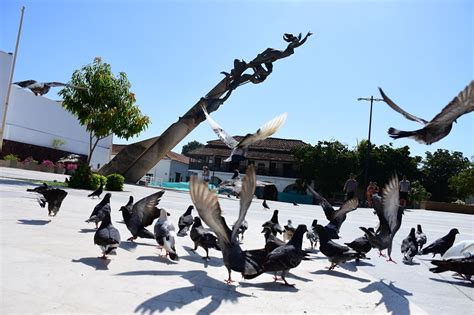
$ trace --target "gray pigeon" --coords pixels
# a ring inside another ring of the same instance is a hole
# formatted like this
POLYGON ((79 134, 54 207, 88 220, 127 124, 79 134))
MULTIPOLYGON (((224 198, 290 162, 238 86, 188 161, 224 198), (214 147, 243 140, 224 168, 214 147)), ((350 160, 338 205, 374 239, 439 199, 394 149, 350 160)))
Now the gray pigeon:
POLYGON ((209 115, 205 107, 203 105, 202 109, 206 117, 207 122, 208 122, 213 130, 222 142, 232 150, 230 156, 223 162, 230 162, 245 159, 246 153, 249 146, 257 142, 264 140, 274 134, 284 123, 287 117, 287 113, 284 113, 278 116, 266 123, 253 134, 248 134, 238 141, 221 128, 219 124, 209 115))
POLYGON ((292 238, 294 233, 296 230, 292 224, 292 221, 289 219, 288 218, 288 223, 284 227, 283 237, 284 241, 288 241, 292 238))
POLYGON ((409 235, 402 241, 401 248, 401 252, 403 255, 403 261, 408 263, 412 263, 413 259, 413 258, 418 252, 418 248, 416 240, 415 232, 415 228, 411 228, 409 235))
POLYGON ((311 249, 314 249, 316 246, 319 239, 316 229, 315 229, 317 225, 318 220, 316 219, 314 219, 311 225, 311 228, 306 234, 307 239, 310 241, 311 249))
POLYGON ((191 205, 190 205, 182 216, 179 217, 178 224, 178 230, 179 228, 177 235, 181 237, 187 235, 187 232, 192 225, 193 225, 194 221, 193 217, 191 213, 195 206, 191 205))
MULTIPOLYGON (((156 208, 165 190, 161 190, 146 197, 133 204, 131 208, 131 214, 130 211, 130 199, 126 206, 122 206, 121 209, 123 218, 128 229, 133 235, 127 240, 133 242, 137 237, 144 238, 154 239, 155 235, 145 228, 152 224, 154 220, 160 216, 160 210, 156 208)), ((131 199, 132 203, 133 199, 131 199)))
POLYGON ((283 233, 283 230, 280 224, 279 225, 278 213, 279 215, 279 210, 274 210, 273 214, 270 220, 262 224, 262 227, 265 228, 269 228, 271 231, 273 235, 276 235, 278 233, 283 233))
POLYGON ((448 249, 453 246, 456 236, 460 232, 455 228, 454 228, 450 230, 448 234, 438 239, 434 242, 423 249, 421 253, 424 255, 430 253, 434 254, 433 255, 434 258, 436 254, 440 254, 442 257, 448 249))
POLYGON ((95 232, 94 239, 94 243, 100 247, 102 251, 103 256, 98 258, 107 259, 106 255, 110 254, 114 250, 119 246, 121 240, 119 231, 112 225, 111 221, 110 212, 110 204, 108 203, 103 207, 108 207, 109 211, 104 211, 101 224, 97 231, 95 232))
POLYGON ((325 228, 328 234, 331 239, 339 239, 339 232, 342 225, 345 220, 348 213, 357 209, 358 204, 358 200, 354 198, 347 201, 336 211, 329 202, 311 187, 307 186, 308 191, 312 194, 318 204, 322 207, 326 217, 329 222, 324 228, 325 228))
POLYGON ((165 249, 167 255, 171 260, 175 261, 179 260, 176 250, 175 243, 175 227, 168 220, 168 212, 164 209, 160 209, 160 216, 155 224, 154 228, 155 238, 159 246, 165 249))
POLYGON ((424 128, 412 131, 403 131, 393 128, 389 128, 388 133, 391 137, 396 139, 404 137, 409 137, 414 139, 418 142, 429 145, 447 136, 451 131, 453 123, 461 116, 470 112, 474 111, 474 81, 471 81, 467 87, 462 91, 429 122, 423 119, 410 114, 398 106, 389 98, 388 98, 380 87, 379 90, 385 102, 393 109, 403 115, 407 119, 418 122, 424 126, 424 128))
POLYGON ((23 88, 27 88, 31 90, 36 96, 43 95, 48 93, 51 87, 55 87, 62 86, 78 89, 86 90, 87 88, 59 82, 38 82, 34 80, 26 80, 24 81, 14 82, 13 84, 17 85, 23 88))
MULTIPOLYGON (((238 238, 240 242, 242 242, 244 238, 244 234, 247 229, 248 229, 248 223, 245 219, 240 226, 238 230, 238 238)), ((233 226, 232 227, 233 229, 233 226)))
POLYGON ((30 192, 34 192, 38 193, 42 195, 38 200, 39 204, 43 209, 48 203, 48 216, 56 216, 61 206, 63 201, 68 193, 64 190, 56 188, 49 186, 44 182, 43 185, 32 189, 26 189, 30 192))
POLYGON ((423 233, 422 228, 420 224, 417 225, 417 230, 415 235, 418 249, 418 253, 421 254, 421 251, 423 247, 427 242, 427 238, 425 234, 423 233))
POLYGON ((202 247, 206 252, 206 257, 202 258, 208 260, 209 258, 208 250, 211 248, 218 250, 220 250, 217 237, 203 226, 200 218, 195 216, 194 220, 194 224, 193 224, 190 232, 190 236, 195 245, 194 250, 195 251, 197 250, 198 246, 202 247))
POLYGON ((379 226, 375 233, 364 227, 359 228, 365 232, 372 247, 379 249, 379 255, 384 256, 381 251, 387 249, 389 259, 387 261, 395 262, 391 257, 393 239, 401 225, 402 217, 404 209, 399 206, 399 184, 397 176, 394 176, 385 187, 383 194, 383 203, 379 196, 374 195, 373 198, 374 207, 379 220, 379 226))
POLYGON ((103 220, 104 216, 104 212, 110 212, 111 211, 110 204, 111 193, 107 193, 101 201, 94 208, 90 216, 85 222, 88 223, 93 222, 96 224, 96 228, 98 227, 98 223, 103 220))

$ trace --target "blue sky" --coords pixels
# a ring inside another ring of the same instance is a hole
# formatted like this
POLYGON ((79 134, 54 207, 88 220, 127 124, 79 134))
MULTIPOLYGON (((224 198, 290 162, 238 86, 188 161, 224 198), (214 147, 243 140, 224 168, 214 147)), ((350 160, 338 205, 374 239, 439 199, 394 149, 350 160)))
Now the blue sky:
MULTIPOLYGON (((379 97, 377 86, 382 87, 391 98, 410 113, 429 120, 433 117, 474 78, 473 56, 474 10, 473 1, 448 0, 444 1, 150 1, 75 0, 67 1, 23 1, 5 0, 0 2, 0 50, 10 52, 14 50, 21 5, 25 5, 25 15, 14 80, 69 81, 73 71, 93 61, 96 56, 111 64, 114 74, 123 71, 128 75, 140 109, 152 119, 152 125, 138 137, 130 140, 115 139, 115 143, 127 143, 159 135, 222 79, 221 71, 230 71, 235 58, 250 60, 267 47, 285 49, 282 33, 314 32, 313 36, 290 57, 276 62, 273 73, 260 85, 247 84, 238 88, 221 108, 211 116, 230 133, 242 135, 254 131, 264 123, 282 112, 288 112, 288 120, 274 137, 298 139, 314 144, 321 140, 338 140, 352 148, 368 135, 369 102, 357 102, 357 97, 379 97)), ((474 157, 474 113, 460 118, 446 138, 427 147, 410 139, 393 140, 386 134, 389 127, 405 130, 419 129, 419 124, 407 120, 383 103, 374 103, 371 140, 376 146, 393 142, 395 147, 408 145, 412 154, 424 156, 426 152, 441 148, 461 152, 467 157, 474 157)), ((217 138, 208 125, 203 122, 173 150, 180 153, 182 145, 194 140, 204 142, 217 138)), ((49 97, 59 99, 51 91, 49 97)))

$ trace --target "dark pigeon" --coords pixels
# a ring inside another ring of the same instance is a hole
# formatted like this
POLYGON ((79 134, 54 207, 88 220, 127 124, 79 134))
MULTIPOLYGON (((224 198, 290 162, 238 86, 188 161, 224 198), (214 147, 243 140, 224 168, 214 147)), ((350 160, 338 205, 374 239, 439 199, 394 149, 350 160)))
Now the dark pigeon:
POLYGON ((94 208, 90 216, 85 222, 88 223, 93 222, 96 224, 96 228, 98 227, 98 223, 103 220, 104 216, 104 212, 111 212, 110 203, 111 193, 107 193, 101 201, 94 208))
POLYGON ((271 252, 272 251, 278 247, 285 245, 286 243, 273 234, 271 228, 267 227, 264 227, 262 233, 264 233, 265 241, 265 247, 264 247, 267 253, 271 252))
POLYGON ((424 126, 424 128, 412 131, 403 131, 393 128, 389 128, 388 133, 391 137, 396 139, 406 137, 414 138, 417 142, 429 145, 447 136, 450 132, 455 121, 464 114, 474 111, 474 81, 471 81, 467 87, 462 91, 429 122, 423 119, 410 114, 398 106, 389 98, 388 98, 380 87, 379 90, 385 102, 393 109, 403 115, 407 119, 418 122, 424 126))
MULTIPOLYGON (((114 250, 119 246, 121 240, 119 231, 113 226, 111 222, 110 211, 104 211, 102 221, 100 226, 95 233, 94 238, 94 243, 100 247, 102 251, 103 256, 98 258, 107 259, 106 255, 110 254, 114 250)), ((105 205, 110 209, 110 204, 105 205)))
POLYGON ((354 259, 358 259, 365 258, 365 255, 356 251, 352 249, 347 246, 341 245, 337 243, 330 239, 329 235, 324 227, 320 225, 315 226, 319 237, 320 245, 319 249, 321 253, 325 255, 332 264, 327 268, 332 271, 337 265, 354 259))
POLYGON ((267 203, 265 199, 264 199, 262 203, 262 206, 265 208, 263 209, 270 210, 270 208, 267 203))
MULTIPOLYGON (((364 255, 368 253, 372 248, 372 247, 367 237, 368 236, 364 234, 364 235, 360 237, 353 240, 352 242, 348 243, 343 243, 346 245, 357 252, 364 255)), ((375 230, 372 228, 368 228, 369 232, 375 233, 375 230)), ((356 261, 360 260, 356 258, 356 261)))
POLYGON ((432 252, 434 258, 436 254, 440 254, 442 257, 446 251, 453 245, 456 237, 456 234, 459 234, 459 231, 455 228, 454 228, 449 231, 449 233, 441 238, 438 239, 434 242, 423 249, 421 253, 425 255, 432 252))
POLYGON ((43 95, 48 93, 51 87, 59 87, 57 86, 65 87, 69 87, 77 89, 86 90, 87 88, 69 84, 58 82, 38 82, 34 80, 27 80, 23 81, 15 82, 13 84, 17 85, 23 88, 27 88, 31 90, 36 96, 43 95))
POLYGON ((38 201, 41 207, 44 208, 48 203, 48 216, 56 216, 61 206, 63 201, 66 197, 68 193, 64 190, 48 186, 45 182, 43 185, 32 189, 26 189, 30 192, 34 192, 38 193, 42 195, 38 201))
POLYGON ((470 256, 464 257, 455 258, 444 260, 432 260, 431 263, 437 267, 430 268, 429 270, 434 273, 441 273, 447 271, 453 271, 457 273, 467 280, 472 282, 471 278, 474 273, 474 256, 470 256))
POLYGON ((131 208, 131 214, 129 210, 130 208, 129 202, 126 206, 122 206, 121 209, 123 218, 128 229, 132 235, 128 240, 133 242, 137 237, 143 238, 155 239, 155 235, 145 228, 152 224, 154 220, 160 216, 160 210, 156 207, 165 191, 161 190, 146 197, 133 204, 131 208))
POLYGON ((154 229, 155 238, 159 246, 165 249, 167 255, 171 260, 175 261, 179 260, 176 250, 175 243, 175 227, 168 220, 168 212, 164 209, 160 209, 160 216, 155 224, 154 229))
MULTIPOLYGON (((244 234, 245 232, 248 228, 248 222, 245 220, 243 220, 242 223, 239 228, 238 231, 237 236, 238 234, 238 239, 241 243, 242 242, 244 238, 244 234)), ((233 229, 233 226, 232 227, 233 229)))
POLYGON ((96 195, 99 199, 100 197, 100 196, 103 192, 103 184, 101 183, 99 187, 95 191, 88 195, 88 197, 90 197, 94 198, 96 195))
POLYGON ((408 263, 412 263, 413 259, 413 258, 418 252, 418 248, 416 240, 415 229, 416 228, 412 228, 410 231, 409 235, 402 241, 401 250, 402 255, 403 253, 403 261, 408 263))
POLYGON ((199 246, 203 248, 206 252, 206 257, 202 258, 208 260, 209 258, 208 250, 211 248, 218 250, 220 250, 217 237, 203 226, 200 218, 195 216, 194 220, 194 224, 193 224, 190 232, 190 236, 194 244, 194 252, 198 249, 199 246))
POLYGON ((268 227, 271 231, 273 235, 276 235, 278 233, 283 233, 283 230, 280 224, 279 223, 278 216, 279 210, 274 210, 273 214, 270 220, 262 224, 263 229, 264 228, 268 227))
POLYGON ((423 247, 427 242, 427 238, 425 234, 423 233, 422 228, 420 224, 417 225, 417 230, 415 235, 418 249, 418 253, 422 254, 421 253, 421 251, 423 247))
POLYGON ((195 206, 191 205, 190 205, 182 216, 179 217, 178 224, 178 230, 179 228, 177 235, 181 237, 187 235, 187 232, 192 225, 193 225, 194 221, 193 217, 191 213, 195 206))

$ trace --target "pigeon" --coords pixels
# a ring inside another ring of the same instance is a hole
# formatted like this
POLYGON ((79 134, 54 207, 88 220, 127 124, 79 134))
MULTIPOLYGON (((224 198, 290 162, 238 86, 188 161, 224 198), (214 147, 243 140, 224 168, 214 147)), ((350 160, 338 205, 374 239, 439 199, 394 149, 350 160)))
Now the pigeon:
POLYGON ((265 247, 264 247, 267 253, 271 252, 271 251, 280 246, 282 246, 286 244, 287 243, 278 238, 272 232, 271 228, 267 227, 264 227, 262 233, 264 233, 265 241, 265 247))
POLYGON ((440 254, 442 257, 446 252, 454 243, 456 236, 456 234, 460 234, 459 233, 458 229, 454 228, 450 230, 448 234, 438 239, 431 244, 424 248, 421 253, 424 255, 430 253, 434 254, 433 255, 434 258, 436 254, 440 254))
POLYGON ((146 197, 132 205, 130 214, 130 200, 126 206, 122 206, 119 211, 121 211, 125 223, 132 236, 126 240, 133 242, 138 237, 142 238, 155 239, 155 235, 145 228, 152 224, 154 220, 160 216, 160 210, 156 208, 165 190, 161 190, 146 197))
POLYGON ((474 256, 474 240, 463 240, 465 241, 460 241, 456 243, 452 246, 443 254, 442 259, 446 260, 452 258, 458 258, 463 257, 474 256))
POLYGON ((318 235, 315 228, 317 224, 318 220, 316 219, 314 219, 311 225, 311 230, 308 230, 308 232, 306 234, 307 239, 309 240, 311 245, 311 249, 314 249, 316 246, 319 239, 318 235))
POLYGON ((430 268, 429 270, 434 273, 441 273, 447 271, 453 271, 457 273, 463 277, 463 278, 472 282, 471 278, 474 273, 474 256, 469 256, 467 257, 453 258, 445 260, 432 260, 431 263, 437 267, 430 268))
MULTIPOLYGON (((248 222, 245 220, 243 220, 242 223, 239 228, 237 233, 239 242, 242 242, 244 238, 244 234, 245 232, 248 228, 248 222)), ((233 226, 232 227, 233 229, 233 226)))
POLYGON ((320 244, 319 251, 327 257, 331 264, 327 269, 332 270, 339 264, 344 263, 353 259, 358 259, 365 258, 365 255, 352 249, 347 246, 341 245, 333 241, 327 231, 324 227, 318 224, 316 226, 316 230, 319 237, 320 244))
POLYGON ((365 232, 372 247, 379 249, 379 255, 383 257, 382 250, 387 249, 389 259, 386 261, 395 262, 391 257, 393 238, 401 226, 402 216, 404 211, 403 207, 399 207, 399 188, 398 177, 395 175, 384 188, 383 195, 383 204, 380 196, 374 195, 373 198, 374 207, 379 220, 379 226, 375 232, 371 231, 364 227, 360 227, 361 230, 365 232))
POLYGON ((195 206, 191 205, 187 208, 187 209, 185 213, 179 217, 178 224, 178 230, 179 228, 177 235, 181 237, 187 235, 187 232, 192 225, 193 225, 194 221, 193 217, 191 213, 195 206))
POLYGON ((203 226, 200 218, 195 216, 194 220, 194 224, 192 226, 190 233, 191 240, 194 242, 194 251, 196 251, 199 246, 203 248, 206 252, 206 257, 202 258, 208 260, 209 258, 208 250, 211 248, 218 250, 220 250, 217 237, 203 226))
POLYGON ((127 204, 125 206, 121 206, 125 209, 122 210, 128 210, 126 211, 130 214, 132 214, 133 210, 133 206, 134 200, 133 196, 129 196, 129 200, 127 204))
POLYGON ((339 239, 339 232, 341 227, 343 223, 346 219, 346 215, 350 212, 356 210, 358 205, 358 200, 354 198, 347 201, 337 210, 334 209, 329 202, 312 188, 313 187, 308 186, 307 189, 313 196, 318 204, 322 207, 326 217, 329 222, 324 228, 325 228, 328 234, 331 239, 339 239))
MULTIPOLYGON (((112 225, 111 220, 111 215, 109 211, 104 211, 101 224, 98 229, 95 233, 94 238, 94 243, 100 247, 102 251, 103 256, 98 258, 107 259, 106 255, 110 254, 114 250, 119 246, 121 240, 119 231, 112 225)), ((110 203, 106 202, 108 203, 103 207, 108 207, 110 211, 110 203)), ((104 196, 104 201, 106 198, 104 196)))
POLYGON ((167 255, 171 260, 175 261, 179 260, 176 250, 175 245, 175 227, 169 222, 167 216, 169 215, 165 209, 160 209, 160 216, 155 224, 154 228, 155 238, 159 246, 165 249, 167 255))
POLYGON ((424 128, 412 131, 403 131, 393 128, 389 128, 388 133, 391 137, 396 139, 404 137, 409 137, 414 139, 420 143, 429 145, 447 136, 451 131, 453 123, 461 116, 470 112, 474 111, 474 81, 471 81, 467 87, 462 91, 429 122, 423 119, 410 114, 399 107, 389 98, 388 98, 380 87, 379 90, 385 102, 393 109, 403 115, 407 119, 418 122, 424 126, 424 128))
POLYGON ((111 193, 107 193, 101 201, 94 208, 90 216, 85 222, 88 223, 93 222, 96 224, 96 228, 98 227, 98 223, 103 220, 104 216, 104 212, 111 212, 110 203, 111 193))
POLYGON ((23 88, 27 88, 31 90, 36 96, 43 95, 48 93, 51 87, 55 87, 62 86, 69 87, 77 89, 87 90, 87 88, 69 84, 58 82, 38 82, 34 80, 26 80, 24 81, 14 82, 13 84, 17 85, 23 88))
POLYGON ((302 241, 304 233, 308 231, 306 225, 298 225, 295 231, 293 236, 289 242, 272 250, 267 256, 267 258, 263 265, 263 269, 262 272, 281 272, 281 278, 286 286, 294 286, 294 284, 290 284, 286 281, 285 277, 289 272, 289 270, 298 266, 304 258, 306 256, 306 252, 302 250, 302 241))
POLYGON ((425 234, 423 233, 422 228, 420 224, 417 225, 417 230, 415 234, 417 246, 418 248, 418 253, 421 253, 422 247, 426 244, 427 240, 427 238, 425 234))
POLYGON ((103 185, 101 182, 99 189, 98 187, 95 191, 88 195, 88 197, 90 197, 94 198, 96 195, 100 200, 100 195, 102 194, 103 190, 103 185))
POLYGON ((247 168, 246 175, 242 181, 242 188, 240 198, 240 209, 238 218, 231 231, 227 225, 225 219, 222 215, 222 211, 216 194, 208 189, 208 186, 202 181, 198 180, 196 176, 191 177, 190 190, 191 198, 201 218, 217 236, 222 253, 224 264, 228 271, 228 279, 224 281, 229 284, 233 281, 231 277, 231 270, 236 271, 241 273, 245 277, 255 276, 261 274, 262 263, 266 256, 265 250, 243 251, 237 238, 238 229, 245 218, 248 209, 252 201, 256 185, 255 167, 251 165, 247 168))
MULTIPOLYGON (((364 235, 353 240, 352 242, 348 243, 343 243, 346 245, 357 252, 364 255, 368 253, 372 248, 371 244, 370 243, 366 234, 364 234, 364 235)), ((375 233, 374 229, 370 227, 368 230, 373 233, 375 233)), ((356 258, 356 261, 360 260, 356 258)))
POLYGON ((226 162, 245 160, 246 153, 249 146, 257 142, 264 140, 274 134, 284 123, 287 117, 287 113, 284 113, 276 117, 262 126, 254 134, 248 134, 238 141, 231 136, 219 126, 215 120, 209 115, 205 107, 201 106, 207 121, 222 142, 232 150, 230 156, 223 161, 226 162))
POLYGON ((42 195, 38 201, 41 207, 44 208, 48 203, 48 216, 56 216, 61 206, 63 201, 66 197, 68 193, 64 190, 56 188, 49 186, 44 182, 43 185, 32 189, 26 189, 30 192, 34 192, 38 193, 42 195))
POLYGON ((289 241, 293 236, 293 235, 296 230, 293 226, 292 223, 292 222, 289 218, 288 223, 288 224, 284 226, 284 228, 283 237, 284 241, 289 241))
POLYGON ((401 252, 403 255, 403 261, 408 263, 412 263, 413 259, 413 258, 418 252, 418 247, 415 232, 415 228, 411 228, 409 235, 402 241, 401 248, 401 252))
POLYGON ((291 203, 295 206, 299 206, 296 202, 293 202, 291 203))
POLYGON ((262 227, 269 227, 273 235, 275 235, 278 233, 283 233, 283 230, 280 224, 279 223, 278 216, 279 210, 274 210, 272 218, 268 221, 262 224, 262 227))
POLYGON ((270 208, 267 204, 266 200, 264 199, 262 203, 262 204, 264 208, 264 209, 269 210, 270 210, 270 208))

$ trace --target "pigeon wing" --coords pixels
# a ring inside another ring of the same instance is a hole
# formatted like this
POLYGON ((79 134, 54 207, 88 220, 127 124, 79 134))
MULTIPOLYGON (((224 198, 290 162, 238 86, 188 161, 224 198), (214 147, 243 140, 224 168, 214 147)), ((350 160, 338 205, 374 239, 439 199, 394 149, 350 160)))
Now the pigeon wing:
POLYGON ((238 143, 237 141, 224 130, 220 127, 220 126, 208 113, 205 107, 201 106, 207 121, 213 130, 222 142, 224 142, 228 147, 232 149, 236 147, 238 143))
POLYGON ((247 147, 252 144, 259 141, 263 140, 269 137, 275 133, 285 122, 287 117, 287 113, 286 112, 282 114, 267 122, 254 133, 252 134, 248 134, 243 138, 240 141, 237 145, 237 147, 247 147))
POLYGON ((256 176, 255 169, 254 165, 249 165, 246 172, 246 175, 242 181, 242 186, 240 194, 240 207, 239 216, 233 227, 232 232, 231 239, 233 240, 236 236, 241 225, 245 219, 246 214, 250 205, 252 201, 256 186, 256 176))
POLYGON ((329 202, 312 188, 313 187, 308 186, 307 188, 309 192, 313 195, 316 200, 317 203, 322 207, 326 217, 328 221, 332 221, 334 219, 335 213, 336 212, 329 202))
POLYGON ((443 108, 443 110, 432 119, 431 123, 434 124, 440 123, 441 124, 448 124, 454 122, 458 118, 464 114, 474 111, 474 81, 471 81, 469 85, 454 98, 448 105, 443 108))
POLYGON ((389 182, 385 187, 383 195, 384 201, 383 209, 385 218, 387 222, 390 229, 390 234, 394 235, 399 227, 399 222, 398 224, 399 217, 398 213, 399 209, 399 185, 398 178, 395 174, 395 176, 391 178, 389 182))
POLYGON ((379 90, 382 97, 385 103, 386 103, 394 110, 401 114, 406 118, 409 120, 415 121, 420 123, 421 124, 425 125, 429 122, 428 121, 413 115, 405 111, 394 103, 383 91, 379 86, 379 90))
POLYGON ((155 219, 159 217, 160 213, 159 209, 156 208, 161 198, 164 193, 164 189, 148 196, 140 200, 133 205, 132 212, 132 216, 136 217, 141 224, 145 227, 151 225, 155 219))
POLYGON ((222 211, 219 204, 217 195, 213 192, 210 191, 207 184, 193 176, 190 183, 190 192, 191 198, 201 218, 211 229, 218 237, 222 241, 228 244, 230 244, 229 234, 227 232, 228 228, 225 227, 222 219, 221 218, 222 211))
POLYGON ((348 213, 353 211, 357 209, 358 205, 358 199, 354 199, 356 198, 349 200, 342 205, 336 212, 335 210, 334 219, 337 219, 342 217, 348 213))

